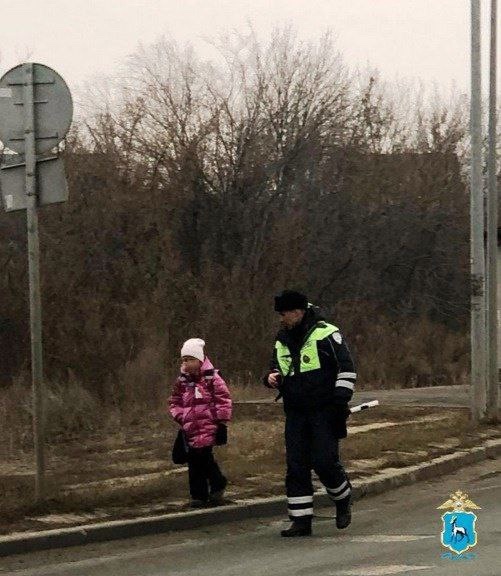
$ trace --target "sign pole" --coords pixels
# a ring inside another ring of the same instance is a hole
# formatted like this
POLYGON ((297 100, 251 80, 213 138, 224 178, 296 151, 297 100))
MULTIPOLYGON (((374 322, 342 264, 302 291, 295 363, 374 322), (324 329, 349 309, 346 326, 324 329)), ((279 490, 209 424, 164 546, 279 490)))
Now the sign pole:
POLYGON ((487 362, 486 314, 484 230, 484 208, 482 162, 482 126, 481 93, 481 53, 480 0, 471 0, 471 94, 470 117, 471 153, 471 222, 471 284, 472 288, 471 301, 471 414, 474 422, 482 421, 485 417, 486 408, 487 362))
POLYGON ((25 144, 25 182, 27 201, 27 230, 30 304, 31 344, 31 358, 33 397, 33 424, 36 467, 35 498, 37 502, 43 500, 45 493, 44 479, 45 473, 45 462, 44 445, 45 441, 44 400, 41 303, 39 255, 39 242, 37 200, 36 173, 35 117, 34 100, 34 68, 32 63, 23 64, 24 80, 25 144))
POLYGON ((489 354, 487 408, 487 415, 490 421, 496 422, 498 418, 499 388, 498 343, 498 322, 497 315, 498 311, 497 292, 497 264, 498 248, 497 243, 498 213, 496 145, 496 117, 497 95, 496 85, 497 71, 497 0, 491 0, 490 41, 490 85, 489 89, 488 168, 488 290, 489 302, 488 306, 489 314, 488 322, 489 330, 489 354))

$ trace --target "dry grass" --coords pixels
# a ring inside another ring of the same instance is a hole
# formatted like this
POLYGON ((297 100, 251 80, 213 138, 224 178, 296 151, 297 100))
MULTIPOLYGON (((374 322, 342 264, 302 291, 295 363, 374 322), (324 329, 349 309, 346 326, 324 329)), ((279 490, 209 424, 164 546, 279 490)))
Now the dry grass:
POLYGON ((262 385, 257 385, 254 383, 243 383, 238 378, 236 381, 232 380, 229 384, 231 388, 232 397, 235 402, 242 402, 267 399, 265 400, 273 399, 275 395, 273 390, 271 390, 262 385))
MULTIPOLYGON (((77 381, 70 378, 66 384, 52 383, 46 386, 46 435, 48 442, 53 443, 79 437, 85 438, 88 434, 110 423, 111 413, 91 394, 77 381)), ((31 388, 25 377, 17 379, 8 389, 0 390, 0 436, 3 440, 0 446, 0 455, 14 454, 18 451, 30 450, 33 442, 32 420, 31 388)))
POLYGON ((363 346, 363 354, 358 371, 361 386, 369 384, 371 389, 408 388, 423 386, 465 384, 469 376, 469 347, 467 334, 454 331, 425 317, 400 322, 396 324, 388 317, 368 326, 362 315, 365 311, 371 318, 371 310, 364 310, 363 306, 356 314, 350 306, 348 311, 341 310, 352 324, 352 332, 355 336, 355 341, 351 346, 363 346))

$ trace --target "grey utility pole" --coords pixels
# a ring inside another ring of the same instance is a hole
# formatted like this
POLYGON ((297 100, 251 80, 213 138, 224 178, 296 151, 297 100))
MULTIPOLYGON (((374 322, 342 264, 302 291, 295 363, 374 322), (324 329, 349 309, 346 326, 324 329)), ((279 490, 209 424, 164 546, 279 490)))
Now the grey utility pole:
POLYGON ((471 301, 471 413, 473 420, 477 422, 485 418, 486 406, 487 363, 486 350, 487 341, 486 335, 485 266, 484 233, 484 209, 482 165, 482 121, 481 98, 481 57, 480 34, 480 0, 471 0, 471 92, 470 123, 471 145, 471 254, 471 284, 472 288, 471 301))
POLYGON ((497 239, 498 217, 496 131, 497 101, 497 36, 496 32, 497 24, 497 0, 491 0, 490 31, 490 62, 489 103, 488 154, 488 308, 489 312, 488 325, 489 342, 488 340, 489 358, 488 374, 487 415, 490 421, 496 421, 498 417, 499 385, 498 349, 497 290, 497 239))
POLYGON ((52 153, 67 132, 71 123, 73 108, 70 91, 62 78, 53 70, 40 64, 26 63, 10 69, 0 80, 0 137, 10 152, 4 156, 5 163, 0 166, 0 192, 6 211, 26 210, 27 218, 31 352, 34 446, 36 470, 35 479, 35 499, 40 502, 45 496, 45 457, 44 453, 45 437, 43 360, 42 351, 42 315, 39 260, 38 207, 66 201, 69 197, 62 159, 52 153))
POLYGON ((42 348, 42 329, 40 281, 38 220, 36 186, 36 156, 33 63, 28 63, 23 66, 25 78, 24 95, 25 143, 25 184, 27 207, 27 230, 30 302, 31 346, 31 355, 33 398, 33 422, 36 468, 35 497, 37 501, 42 499, 45 492, 44 482, 45 472, 45 464, 44 447, 45 443, 44 406, 45 395, 44 390, 42 348))

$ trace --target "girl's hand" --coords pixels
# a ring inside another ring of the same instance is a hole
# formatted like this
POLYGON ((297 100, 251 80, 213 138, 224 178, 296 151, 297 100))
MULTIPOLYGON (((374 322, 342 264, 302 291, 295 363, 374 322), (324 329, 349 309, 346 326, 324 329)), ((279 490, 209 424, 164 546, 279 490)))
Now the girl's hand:
POLYGON ((216 445, 220 446, 223 445, 227 444, 227 427, 225 422, 221 421, 217 424, 217 428, 215 438, 216 445))

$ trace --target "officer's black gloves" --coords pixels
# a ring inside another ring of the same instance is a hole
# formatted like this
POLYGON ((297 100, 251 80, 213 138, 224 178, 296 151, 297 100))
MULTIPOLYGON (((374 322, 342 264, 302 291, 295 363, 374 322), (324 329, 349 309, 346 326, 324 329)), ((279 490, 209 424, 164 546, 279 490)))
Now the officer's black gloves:
POLYGON ((350 415, 350 410, 347 402, 338 401, 340 403, 333 404, 331 408, 332 424, 334 436, 339 439, 347 437, 347 427, 346 423, 348 418, 350 415))

